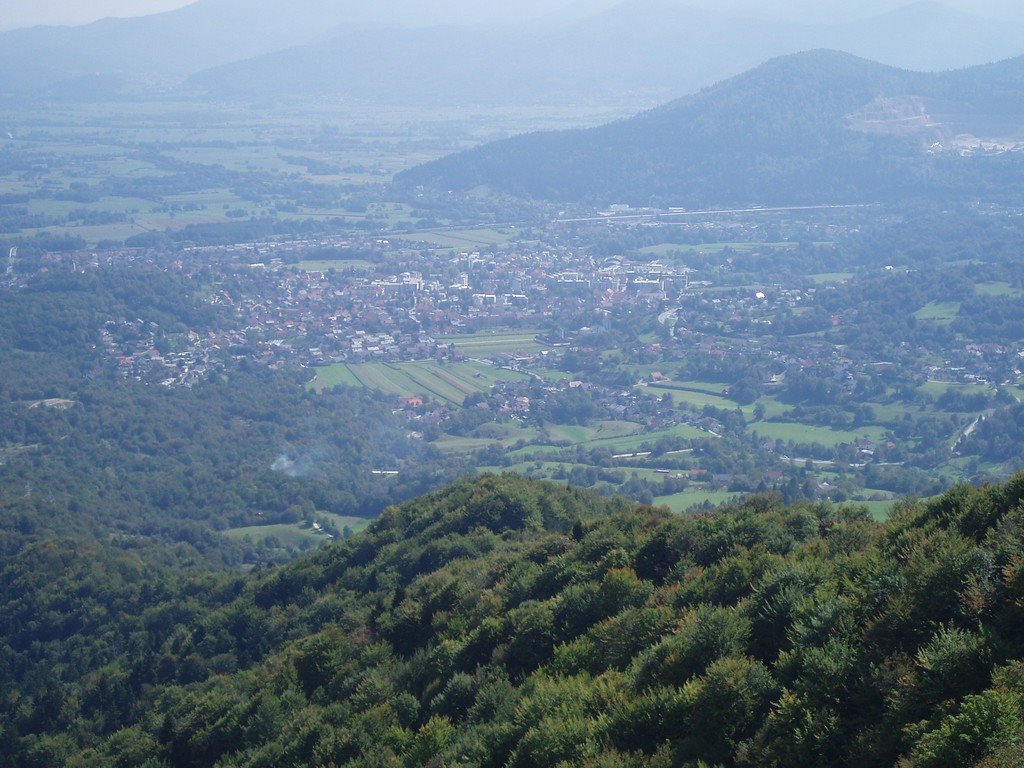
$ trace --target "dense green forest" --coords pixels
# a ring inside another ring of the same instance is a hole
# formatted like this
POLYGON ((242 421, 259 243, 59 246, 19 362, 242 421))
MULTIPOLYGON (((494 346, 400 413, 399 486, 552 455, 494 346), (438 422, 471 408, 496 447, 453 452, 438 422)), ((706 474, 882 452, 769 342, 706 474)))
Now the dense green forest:
POLYGON ((299 369, 276 371, 247 362, 220 361, 191 387, 160 387, 123 376, 103 337, 109 323, 135 317, 126 343, 169 349, 190 329, 217 330, 223 318, 200 297, 206 275, 189 278, 160 271, 125 268, 94 274, 45 274, 21 289, 0 292, 0 523, 0 553, 13 554, 33 542, 58 536, 130 542, 130 546, 161 549, 158 559, 172 558, 180 564, 249 564, 294 554, 298 544, 272 540, 245 544, 222 534, 232 529, 269 524, 317 524, 334 536, 344 535, 343 519, 375 517, 387 504, 419 494, 460 475, 459 462, 442 462, 428 445, 408 439, 408 426, 386 397, 373 391, 341 388, 318 395, 304 389, 310 375, 299 369), (373 475, 379 467, 403 470, 399 477, 373 475))
POLYGON ((0 549, 14 552, 29 538, 69 535, 95 537, 124 536, 157 544, 186 544, 199 552, 231 563, 258 560, 269 554, 240 551, 218 532, 227 529, 264 524, 330 520, 323 512, 343 517, 373 517, 393 500, 424 492, 446 477, 426 445, 407 440, 407 430, 383 397, 366 390, 337 390, 320 397, 304 391, 300 378, 257 369, 238 371, 188 390, 170 392, 137 384, 90 383, 75 391, 75 404, 65 410, 27 407, 23 401, 5 403, 3 436, 11 458, 0 467, 0 549), (403 467, 403 475, 395 481, 371 474, 373 468, 403 467))
POLYGON ((931 503, 905 503, 888 524, 876 524, 860 508, 810 504, 784 508, 777 497, 760 496, 719 512, 688 518, 506 474, 467 481, 390 509, 366 532, 294 562, 243 576, 170 576, 123 547, 42 542, 3 562, 1 733, 9 766, 468 766, 639 765, 1015 767, 1024 744, 1024 645, 1020 634, 1024 576, 1024 476, 982 490, 961 485, 931 503))

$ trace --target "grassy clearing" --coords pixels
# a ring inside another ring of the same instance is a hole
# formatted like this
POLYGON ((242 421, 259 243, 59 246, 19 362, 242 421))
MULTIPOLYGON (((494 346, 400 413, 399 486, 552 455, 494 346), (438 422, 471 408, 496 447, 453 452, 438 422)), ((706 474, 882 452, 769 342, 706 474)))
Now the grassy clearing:
POLYGON ((654 506, 667 506, 672 512, 681 513, 694 507, 708 503, 717 506, 734 501, 740 498, 739 494, 728 492, 720 492, 700 490, 687 490, 687 491, 667 496, 655 497, 654 506))
POLYGON ((830 449, 844 443, 851 443, 863 437, 877 442, 885 438, 886 430, 877 426, 864 427, 858 430, 834 430, 824 427, 801 424, 797 422, 758 422, 748 428, 761 437, 786 442, 792 441, 797 444, 818 443, 830 449))
POLYGON ((637 451, 646 444, 652 445, 662 438, 695 439, 705 439, 710 437, 709 433, 687 425, 678 425, 670 428, 651 432, 641 433, 630 436, 618 438, 592 439, 583 444, 587 447, 608 449, 614 454, 633 452, 637 451))
POLYGON ((1003 297, 1024 297, 1024 290, 1014 288, 1009 282, 987 282, 974 285, 975 292, 980 295, 986 296, 1003 297))
POLYGON ((851 279, 855 276, 854 273, 846 272, 837 272, 833 273, 824 273, 807 276, 815 283, 821 285, 844 282, 851 279))
POLYGON ((353 387, 363 386, 361 381, 353 374, 348 365, 344 364, 316 368, 316 376, 308 387, 319 392, 328 389, 341 385, 353 387))
POLYGON ((700 392, 686 390, 664 385, 644 385, 637 390, 645 394, 661 397, 667 394, 673 402, 674 407, 684 405, 699 409, 709 405, 717 408, 733 410, 737 404, 721 396, 700 392))
POLYGON ((528 375, 517 371, 513 371, 477 362, 445 363, 426 362, 417 364, 425 370, 446 381, 467 394, 475 392, 487 392, 499 382, 506 381, 516 382, 528 379, 528 375))
POLYGON ((454 344, 457 349, 465 355, 474 356, 481 356, 522 353, 527 354, 534 353, 542 349, 542 345, 536 341, 536 330, 491 330, 472 334, 447 336, 438 338, 439 342, 445 344, 454 344))
POLYGON ((937 399, 943 396, 949 391, 954 391, 964 395, 987 394, 992 394, 992 390, 987 385, 957 383, 934 381, 929 381, 919 387, 918 390, 923 393, 928 394, 937 399))
POLYGON ((404 236, 408 239, 423 242, 443 247, 449 247, 454 249, 477 248, 504 245, 510 242, 515 234, 515 230, 474 229, 462 231, 427 231, 414 233, 404 236))
POLYGON ((412 384, 414 388, 422 388, 417 394, 425 394, 428 398, 441 400, 456 404, 461 405, 468 394, 474 390, 470 387, 469 390, 454 386, 447 380, 415 364, 398 365, 394 364, 386 364, 387 369, 401 380, 402 376, 406 377, 412 384))
POLYGON ((881 424, 891 424, 896 422, 901 419, 906 412, 913 410, 917 411, 917 405, 913 406, 903 403, 882 403, 868 402, 867 404, 872 410, 874 414, 874 422, 881 424))
POLYGON ((317 512, 316 519, 324 519, 332 523, 338 530, 343 530, 346 526, 354 533, 360 532, 366 529, 373 521, 372 519, 338 515, 333 513, 321 512, 317 512))
POLYGON ((917 320, 928 321, 944 324, 950 323, 955 320, 959 313, 961 305, 959 302, 931 302, 912 314, 917 320))
POLYGON ((492 439, 484 438, 445 436, 431 443, 435 448, 444 453, 468 453, 488 447, 498 442, 492 439))
POLYGON ((553 382, 563 382, 572 380, 573 378, 572 374, 564 371, 554 370, 541 370, 536 372, 544 379, 553 382))
POLYGON ((325 535, 319 534, 301 524, 277 524, 271 525, 250 526, 230 529, 223 532, 225 536, 234 541, 243 542, 247 541, 254 544, 261 542, 268 537, 274 537, 284 548, 299 548, 303 546, 314 546, 326 543, 331 540, 325 535))
POLYGON ((547 444, 536 444, 526 446, 522 448, 513 450, 508 452, 508 456, 516 458, 528 455, 538 455, 556 454, 563 450, 563 447, 547 444))
POLYGON ((753 419, 754 412, 758 405, 763 406, 766 418, 772 418, 780 416, 788 410, 790 406, 788 406, 774 397, 769 396, 760 398, 752 404, 741 406, 741 410, 748 421, 753 419))
POLYGON ((680 380, 667 383, 689 390, 705 392, 709 394, 721 396, 728 385, 721 382, 716 382, 697 380, 680 380))
POLYGON ((559 442, 567 442, 574 444, 590 443, 601 440, 621 438, 637 434, 642 429, 641 425, 633 422, 619 421, 601 421, 589 426, 567 425, 548 425, 546 429, 550 439, 559 442))
POLYGON ((332 269, 346 271, 344 270, 367 271, 372 270, 374 265, 370 262, 363 260, 309 260, 299 262, 293 266, 300 271, 315 272, 326 272, 332 269))
POLYGON ((707 382, 685 381, 676 382, 671 381, 657 384, 644 384, 637 387, 637 392, 659 397, 667 394, 671 397, 674 406, 686 405, 698 409, 710 406, 724 410, 734 410, 739 408, 747 419, 751 421, 758 404, 764 408, 765 417, 769 418, 781 416, 790 407, 771 396, 763 397, 751 404, 741 405, 721 394, 724 385, 707 382))
POLYGON ((529 427, 517 422, 489 422, 475 429, 469 437, 478 438, 484 438, 499 442, 506 445, 521 441, 532 442, 540 438, 540 431, 535 427, 529 427))
POLYGON ((879 522, 883 522, 889 518, 893 509, 899 500, 893 499, 891 500, 869 501, 855 501, 845 502, 844 506, 848 505, 853 506, 862 506, 867 508, 873 519, 879 522))
POLYGON ((720 243, 683 244, 675 243, 667 243, 640 248, 638 253, 660 257, 670 256, 676 253, 688 254, 697 253, 720 253, 726 250, 741 252, 750 252, 764 249, 795 248, 797 243, 785 242, 724 242, 720 243))
MULTIPOLYGON (((331 537, 323 533, 318 533, 304 522, 302 523, 246 526, 226 530, 222 533, 232 541, 259 544, 269 537, 276 539, 283 548, 291 549, 321 546, 331 541, 331 537)), ((326 512, 318 512, 315 517, 322 522, 328 522, 341 531, 347 526, 352 533, 357 533, 366 529, 374 521, 370 519, 339 515, 326 512)))
MULTIPOLYGON (((538 479, 551 479, 564 481, 570 472, 575 468, 581 467, 585 468, 592 465, 561 461, 541 459, 521 462, 505 466, 479 466, 476 470, 482 473, 489 472, 499 474, 503 472, 511 472, 538 479)), ((642 479, 657 483, 665 478, 665 474, 659 472, 654 469, 625 466, 616 466, 606 468, 594 467, 602 472, 622 472, 627 479, 635 475, 642 479)))
POLYGON ((478 392, 489 392, 498 381, 518 381, 528 378, 526 374, 477 363, 439 363, 427 362, 339 364, 317 368, 316 378, 309 384, 309 388, 318 391, 341 385, 373 388, 400 397, 418 397, 461 405, 468 395, 478 392))

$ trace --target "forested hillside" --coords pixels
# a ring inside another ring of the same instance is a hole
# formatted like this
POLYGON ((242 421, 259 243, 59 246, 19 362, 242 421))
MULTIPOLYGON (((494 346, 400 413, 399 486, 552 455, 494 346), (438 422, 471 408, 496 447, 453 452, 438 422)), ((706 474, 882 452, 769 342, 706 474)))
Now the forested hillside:
POLYGON ((288 565, 243 576, 169 577, 114 548, 40 544, 3 563, 1 738, 9 766, 32 766, 466 766, 640 765, 1005 767, 1018 765, 1024 737, 1024 615, 1024 476, 983 490, 960 486, 930 504, 906 503, 888 525, 873 524, 864 511, 818 504, 784 508, 770 496, 705 516, 683 517, 512 476, 487 476, 390 509, 367 532, 288 565))
POLYGON ((325 534, 344 535, 345 520, 375 517, 387 504, 421 493, 459 475, 457 461, 441 465, 425 442, 409 440, 407 420, 394 414, 391 400, 370 391, 341 388, 318 395, 304 389, 310 375, 300 369, 276 371, 199 351, 191 360, 146 372, 150 378, 178 377, 197 370, 189 386, 163 387, 126 373, 124 349, 141 349, 166 363, 193 338, 217 331, 230 319, 199 295, 209 275, 188 278, 159 271, 114 268, 87 274, 44 274, 19 289, 0 292, 0 553, 11 556, 33 542, 59 537, 117 540, 152 557, 175 557, 180 564, 242 564, 282 558, 318 543, 313 534, 285 542, 273 537, 284 530, 261 526, 321 526, 325 534), (373 475, 381 466, 404 470, 401 476, 373 475))
POLYGON ((1020 152, 1003 150, 1020 139, 1022 58, 950 73, 916 73, 889 67, 844 53, 821 50, 781 57, 695 94, 629 119, 585 130, 527 134, 468 150, 403 172, 395 178, 401 188, 463 191, 481 187, 524 196, 568 202, 694 207, 884 202, 920 198, 960 199, 979 197, 1015 201, 1023 164, 1020 152))

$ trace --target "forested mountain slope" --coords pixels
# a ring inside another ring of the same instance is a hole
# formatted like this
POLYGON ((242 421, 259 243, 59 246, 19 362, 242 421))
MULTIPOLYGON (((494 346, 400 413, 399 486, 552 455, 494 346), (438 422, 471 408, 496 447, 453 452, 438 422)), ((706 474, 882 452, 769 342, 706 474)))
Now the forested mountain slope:
POLYGON ((463 192, 481 186, 523 196, 573 202, 700 206, 871 203, 919 197, 1016 199, 1024 166, 1024 152, 1019 151, 1024 134, 1024 58, 948 73, 916 73, 889 67, 835 51, 820 50, 774 59, 751 71, 634 118, 586 130, 529 134, 475 148, 405 171, 395 179, 400 188, 463 192))
POLYGON ((985 490, 959 487, 929 504, 906 504, 888 525, 878 525, 861 511, 820 506, 781 507, 772 497, 755 497, 738 507, 701 517, 682 517, 512 476, 486 476, 390 509, 367 532, 288 565, 241 577, 209 577, 203 582, 169 578, 116 549, 39 545, 2 565, 2 735, 8 765, 128 766, 502 765, 944 766, 1018 766, 1024 731, 1024 615, 1024 475, 985 490))
POLYGON ((276 556, 228 538, 227 530, 251 526, 374 517, 389 503, 412 497, 461 475, 455 461, 440 462, 424 442, 408 440, 409 423, 393 413, 392 401, 374 392, 343 388, 317 395, 304 387, 310 375, 301 369, 273 371, 264 366, 211 359, 211 371, 191 386, 166 387, 135 380, 119 371, 123 344, 167 352, 195 328, 218 329, 231 320, 201 296, 207 276, 188 278, 154 269, 113 268, 82 274, 43 274, 19 288, 0 291, 0 540, 0 555, 11 556, 33 542, 58 537, 116 538, 131 547, 176 549, 183 564, 201 559, 235 565, 276 556), (384 465, 404 469, 401 477, 385 478, 371 473, 384 465))

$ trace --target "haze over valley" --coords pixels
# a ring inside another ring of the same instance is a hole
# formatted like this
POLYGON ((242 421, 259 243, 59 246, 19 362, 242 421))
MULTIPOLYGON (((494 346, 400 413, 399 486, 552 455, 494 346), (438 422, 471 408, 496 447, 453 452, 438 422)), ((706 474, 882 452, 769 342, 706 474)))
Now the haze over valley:
POLYGON ((921 70, 941 70, 986 63, 1020 54, 1024 17, 1000 7, 961 9, 936 2, 864 5, 854 16, 780 18, 745 7, 693 6, 669 0, 628 0, 618 3, 576 3, 557 8, 526 3, 497 6, 400 2, 380 3, 261 3, 257 11, 236 0, 203 0, 176 10, 144 17, 102 20, 85 26, 19 29, 0 34, 0 96, 59 98, 152 94, 225 99, 311 95, 386 104, 521 104, 575 101, 639 108, 689 93, 750 68, 771 57, 822 47, 841 50, 895 66, 921 70))

